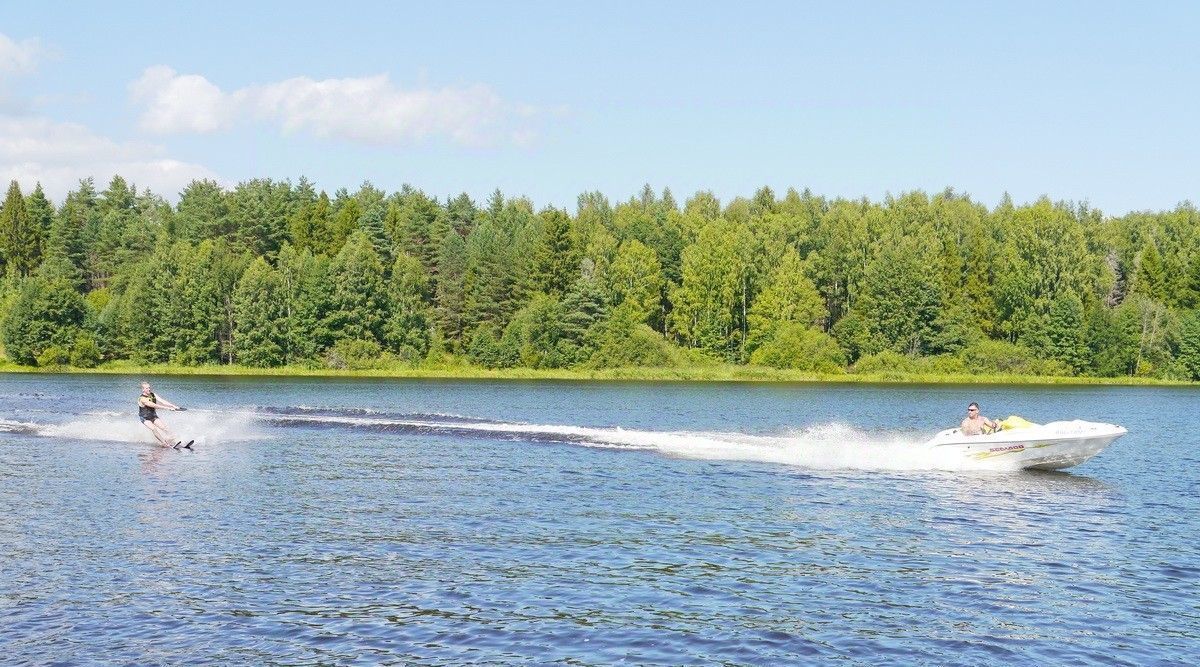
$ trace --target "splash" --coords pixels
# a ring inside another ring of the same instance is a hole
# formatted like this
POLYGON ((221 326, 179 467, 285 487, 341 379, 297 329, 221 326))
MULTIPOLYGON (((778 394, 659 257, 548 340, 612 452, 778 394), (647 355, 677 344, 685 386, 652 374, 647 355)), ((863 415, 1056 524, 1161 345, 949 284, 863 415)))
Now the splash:
POLYGON ((516 441, 571 444, 589 447, 650 451, 673 457, 702 460, 760 462, 826 470, 955 470, 970 466, 960 457, 950 457, 924 446, 926 437, 909 433, 873 432, 836 422, 768 435, 697 431, 659 431, 604 427, 500 422, 451 415, 423 414, 369 416, 331 409, 315 410, 306 408, 297 410, 273 409, 262 416, 265 422, 277 427, 364 430, 378 433, 419 434, 483 438, 502 438, 516 441))
MULTIPOLYGON (((105 412, 83 414, 64 423, 48 424, 7 420, 0 420, 0 432, 22 433, 39 436, 88 440, 143 443, 153 441, 149 431, 129 413, 105 412)), ((179 437, 205 442, 261 439, 265 436, 256 425, 254 416, 246 413, 229 413, 205 411, 171 412, 165 418, 172 432, 179 437)))

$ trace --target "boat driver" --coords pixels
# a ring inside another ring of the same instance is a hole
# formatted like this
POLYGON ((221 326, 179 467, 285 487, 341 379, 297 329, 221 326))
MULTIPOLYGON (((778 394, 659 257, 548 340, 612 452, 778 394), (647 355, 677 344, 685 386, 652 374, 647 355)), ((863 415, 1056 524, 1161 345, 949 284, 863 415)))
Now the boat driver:
POLYGON ((967 415, 961 423, 960 429, 963 435, 977 435, 991 433, 999 429, 998 423, 983 416, 980 412, 978 403, 972 401, 967 408, 967 415))

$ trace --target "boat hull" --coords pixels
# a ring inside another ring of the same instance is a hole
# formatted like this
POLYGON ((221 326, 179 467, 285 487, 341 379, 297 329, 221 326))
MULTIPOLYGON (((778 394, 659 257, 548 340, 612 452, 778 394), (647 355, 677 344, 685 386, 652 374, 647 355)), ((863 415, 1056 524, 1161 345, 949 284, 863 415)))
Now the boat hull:
POLYGON ((1076 420, 1059 422, 985 435, 965 436, 957 429, 951 429, 940 433, 927 443, 936 456, 954 461, 960 461, 968 466, 991 469, 1025 469, 1056 470, 1076 466, 1092 458, 1126 433, 1124 427, 1076 420))

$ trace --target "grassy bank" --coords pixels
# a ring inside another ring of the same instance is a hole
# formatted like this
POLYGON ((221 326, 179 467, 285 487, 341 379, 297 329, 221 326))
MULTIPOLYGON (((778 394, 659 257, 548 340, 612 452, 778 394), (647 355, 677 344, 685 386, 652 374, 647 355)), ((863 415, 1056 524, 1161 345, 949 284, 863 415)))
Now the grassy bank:
POLYGON ((751 366, 723 364, 655 368, 573 369, 532 369, 526 368, 492 369, 461 365, 445 366, 414 366, 398 365, 384 368, 351 370, 301 367, 257 368, 234 365, 208 366, 186 366, 163 364, 138 364, 124 361, 107 363, 91 370, 65 367, 43 368, 20 366, 5 361, 0 363, 0 372, 23 373, 129 374, 151 376, 331 377, 461 379, 604 381, 756 382, 805 383, 883 383, 995 385, 1116 385, 1139 386, 1200 386, 1193 382, 1152 378, 1130 377, 1103 378, 1066 376, 1037 376, 1013 374, 994 374, 978 375, 895 371, 825 374, 751 366))

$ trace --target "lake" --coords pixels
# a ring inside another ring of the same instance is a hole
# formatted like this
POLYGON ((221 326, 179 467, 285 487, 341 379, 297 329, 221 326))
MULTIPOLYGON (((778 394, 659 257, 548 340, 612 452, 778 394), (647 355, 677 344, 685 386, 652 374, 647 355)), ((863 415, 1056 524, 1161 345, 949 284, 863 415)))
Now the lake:
POLYGON ((1018 664, 1191 665, 1200 660, 1200 436, 1195 410, 1200 393, 1190 388, 897 386, 219 378, 152 378, 156 391, 189 411, 162 414, 178 435, 199 440, 194 453, 157 448, 136 418, 137 377, 11 374, 0 376, 0 642, 5 664, 92 663, 145 664, 1018 664), (1037 422, 1076 418, 1122 424, 1130 433, 1086 464, 1061 473, 946 470, 913 453, 938 430, 956 424, 972 399, 992 418, 1018 414, 1037 422))

